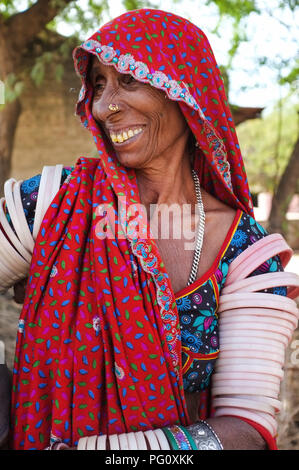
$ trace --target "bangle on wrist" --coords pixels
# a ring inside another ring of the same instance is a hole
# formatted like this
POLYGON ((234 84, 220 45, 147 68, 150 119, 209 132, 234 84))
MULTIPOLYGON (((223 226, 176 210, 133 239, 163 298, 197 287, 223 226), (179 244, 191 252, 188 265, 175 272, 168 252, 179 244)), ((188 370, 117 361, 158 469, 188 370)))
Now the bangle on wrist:
POLYGON ((153 431, 155 434, 159 443, 161 450, 170 450, 170 447, 166 436, 162 429, 154 429, 153 431))
POLYGON ((205 420, 201 420, 190 426, 188 426, 187 430, 193 439, 196 445, 198 450, 224 450, 220 440, 215 432, 209 424, 205 420))
POLYGON ((197 447, 191 435, 187 430, 187 429, 180 425, 173 425, 163 429, 167 436, 171 445, 173 450, 197 450, 197 447))
POLYGON ((155 434, 152 430, 149 430, 144 432, 144 435, 148 442, 149 446, 151 450, 160 450, 160 446, 157 438, 155 434))

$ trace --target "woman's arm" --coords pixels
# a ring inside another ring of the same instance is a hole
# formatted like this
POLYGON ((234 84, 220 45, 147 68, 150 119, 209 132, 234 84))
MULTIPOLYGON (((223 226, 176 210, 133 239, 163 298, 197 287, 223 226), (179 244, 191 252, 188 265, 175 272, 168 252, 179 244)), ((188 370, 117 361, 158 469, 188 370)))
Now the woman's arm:
MULTIPOLYGON (((251 426, 245 422, 236 418, 224 417, 222 418, 218 418, 208 419, 207 422, 214 430, 220 440, 224 450, 267 450, 267 444, 258 432, 251 426)), ((71 448, 61 443, 57 450, 77 450, 76 446, 71 448)), ((107 448, 108 450, 109 442, 107 438, 107 448)), ((150 450, 149 444, 147 449, 150 450)), ((187 431, 188 427, 186 427, 187 431)))
POLYGON ((12 380, 11 373, 6 364, 0 364, 0 450, 4 450, 8 448, 9 420, 10 422, 10 403, 12 380))
POLYGON ((218 436, 223 446, 224 450, 267 450, 267 444, 259 432, 246 422, 240 419, 232 417, 222 417, 220 418, 210 418, 206 420, 210 425, 218 436))

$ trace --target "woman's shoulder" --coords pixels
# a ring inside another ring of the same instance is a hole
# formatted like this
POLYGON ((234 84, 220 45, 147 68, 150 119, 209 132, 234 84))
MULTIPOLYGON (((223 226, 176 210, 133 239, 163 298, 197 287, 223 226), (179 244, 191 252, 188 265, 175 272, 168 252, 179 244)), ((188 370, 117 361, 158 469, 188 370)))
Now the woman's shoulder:
POLYGON ((232 232, 231 237, 224 253, 223 258, 229 263, 250 246, 262 238, 268 235, 268 233, 266 229, 250 215, 243 211, 239 211, 238 215, 239 215, 232 232))

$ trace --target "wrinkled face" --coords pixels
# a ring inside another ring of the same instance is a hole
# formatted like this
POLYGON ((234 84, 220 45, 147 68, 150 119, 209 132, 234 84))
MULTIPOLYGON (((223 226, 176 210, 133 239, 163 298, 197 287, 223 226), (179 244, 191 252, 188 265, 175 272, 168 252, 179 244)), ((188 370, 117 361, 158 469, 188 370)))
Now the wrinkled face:
POLYGON ((130 74, 121 74, 112 66, 107 66, 100 63, 97 57, 92 57, 89 79, 94 89, 92 108, 93 117, 101 126, 116 151, 118 160, 125 166, 132 168, 144 168, 157 166, 158 159, 170 159, 176 149, 181 145, 183 149, 186 146, 190 131, 177 103, 168 99, 163 92, 147 84, 137 81, 130 74), (110 104, 117 105, 119 109, 115 112, 108 109, 110 104))

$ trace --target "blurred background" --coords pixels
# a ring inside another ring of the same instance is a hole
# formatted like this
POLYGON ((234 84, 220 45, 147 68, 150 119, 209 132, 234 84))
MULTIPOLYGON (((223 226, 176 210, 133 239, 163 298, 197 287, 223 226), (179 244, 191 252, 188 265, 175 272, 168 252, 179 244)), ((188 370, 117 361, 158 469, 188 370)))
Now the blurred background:
MULTIPOLYGON (((98 156, 89 134, 80 124, 74 113, 80 84, 73 67, 72 50, 105 22, 127 10, 147 6, 172 12, 187 18, 204 30, 208 37, 225 81, 227 93, 237 130, 254 202, 256 219, 270 232, 282 233, 295 253, 286 270, 299 272, 299 125, 298 80, 299 73, 298 36, 299 17, 297 0, 181 0, 146 1, 136 0, 0 0, 0 195, 3 196, 3 183, 10 177, 22 180, 42 172, 42 166, 58 164, 73 165, 81 155, 98 156)), ((278 444, 280 449, 299 449, 299 334, 297 329, 290 345, 285 366, 285 377, 281 391, 283 409, 280 415, 278 444)), ((8 291, 0 300, 0 340, 5 341, 7 364, 12 366, 18 317, 21 307, 12 300, 12 292, 8 291)))

